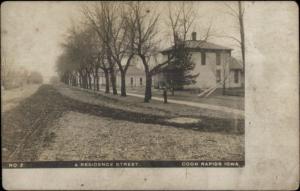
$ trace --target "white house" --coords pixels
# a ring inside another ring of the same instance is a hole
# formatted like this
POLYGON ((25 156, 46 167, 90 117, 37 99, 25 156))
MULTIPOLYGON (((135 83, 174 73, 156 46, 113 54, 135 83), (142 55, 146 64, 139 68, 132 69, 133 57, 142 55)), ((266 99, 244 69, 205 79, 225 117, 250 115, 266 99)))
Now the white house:
MULTIPOLYGON (((142 69, 138 68, 135 64, 133 64, 129 66, 126 73, 126 87, 141 87, 145 86, 145 73, 142 69)), ((120 87, 121 85, 121 77, 119 72, 117 70, 117 76, 116 74, 117 82, 117 86, 120 87)))
MULTIPOLYGON (((188 85, 188 88, 198 88, 202 89, 214 87, 222 87, 225 81, 226 88, 242 87, 243 83, 242 70, 242 66, 236 59, 231 56, 232 49, 219 45, 205 41, 200 40, 196 40, 196 34, 194 31, 192 34, 192 40, 185 40, 185 47, 190 51, 191 55, 191 60, 196 63, 193 73, 199 75, 196 80, 196 83, 192 85, 188 85)), ((164 79, 163 74, 156 75, 156 77, 154 86, 158 86, 164 79)), ((166 60, 173 48, 173 46, 162 51, 162 53, 166 60)))
MULTIPOLYGON (((133 87, 131 88, 137 87, 141 87, 145 86, 145 74, 144 70, 141 69, 136 66, 136 64, 133 64, 129 66, 126 73, 126 87, 133 87)), ((100 86, 105 86, 105 77, 104 73, 100 68, 99 71, 99 82, 100 86)), ((119 71, 117 67, 116 68, 116 85, 117 87, 121 87, 121 76, 119 71)), ((93 83, 93 80, 92 81, 93 83)))
MULTIPOLYGON (((185 86, 184 88, 194 89, 218 88, 222 88, 225 81, 225 87, 228 88, 242 87, 243 85, 242 64, 238 60, 231 56, 232 49, 219 45, 205 41, 200 40, 196 40, 196 33, 193 31, 191 40, 185 40, 185 47, 190 51, 191 55, 191 60, 196 63, 195 68, 193 72, 195 74, 199 74, 196 79, 196 83, 192 85, 185 86)), ((145 87, 145 73, 142 66, 141 61, 137 58, 133 58, 132 63, 127 70, 126 79, 126 87, 145 87)), ((164 83, 164 78, 163 73, 159 73, 153 77, 152 82, 154 87, 161 87, 161 84, 164 83)), ((168 55, 172 51, 172 47, 166 49, 161 52, 160 61, 167 59, 168 55)), ((103 87, 105 84, 105 80, 104 73, 99 69, 99 84, 103 87)), ((117 87, 121 87, 121 77, 117 67, 116 68, 116 83, 117 87)))

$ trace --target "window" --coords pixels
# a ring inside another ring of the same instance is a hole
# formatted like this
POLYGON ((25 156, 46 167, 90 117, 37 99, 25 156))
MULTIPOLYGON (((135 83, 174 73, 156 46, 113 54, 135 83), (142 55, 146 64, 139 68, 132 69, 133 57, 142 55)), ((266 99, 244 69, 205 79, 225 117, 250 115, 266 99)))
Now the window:
POLYGON ((133 86, 133 77, 131 77, 131 81, 130 82, 131 86, 133 86))
POLYGON ((216 70, 216 81, 217 83, 221 81, 221 70, 216 70))
POLYGON ((219 52, 217 53, 216 54, 216 65, 220 65, 221 63, 221 56, 219 52))
POLYGON ((238 70, 234 70, 234 81, 235 83, 239 83, 239 71, 238 70))
POLYGON ((140 78, 140 86, 144 85, 143 84, 143 78, 140 78))
POLYGON ((201 63, 202 65, 206 65, 206 56, 205 52, 201 52, 201 63))

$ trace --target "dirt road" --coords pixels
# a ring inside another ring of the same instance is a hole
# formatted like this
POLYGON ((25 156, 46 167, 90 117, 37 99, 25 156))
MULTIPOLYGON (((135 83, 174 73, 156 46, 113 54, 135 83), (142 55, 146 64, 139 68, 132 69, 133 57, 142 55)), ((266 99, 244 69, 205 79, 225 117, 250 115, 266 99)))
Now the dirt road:
MULTIPOLYGON (((2 129, 2 147, 3 161, 26 161, 49 160, 78 160, 83 159, 87 160, 132 159, 198 159, 215 160, 219 159, 242 160, 244 155, 243 131, 233 132, 236 126, 243 130, 243 121, 210 118, 203 116, 199 122, 191 124, 180 124, 169 121, 175 116, 171 114, 158 115, 155 110, 145 112, 136 110, 132 106, 130 110, 120 103, 119 108, 115 105, 115 101, 99 96, 95 98, 99 101, 94 104, 74 99, 62 94, 55 88, 49 85, 42 85, 35 94, 21 102, 19 106, 6 112, 2 113, 3 122, 2 129)), ((76 93, 76 90, 68 90, 72 93, 76 93)))

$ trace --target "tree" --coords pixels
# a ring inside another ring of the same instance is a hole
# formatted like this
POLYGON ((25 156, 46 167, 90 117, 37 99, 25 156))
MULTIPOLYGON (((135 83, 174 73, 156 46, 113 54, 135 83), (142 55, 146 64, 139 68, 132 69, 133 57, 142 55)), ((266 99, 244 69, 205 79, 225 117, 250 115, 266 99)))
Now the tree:
POLYGON ((227 13, 235 18, 238 24, 239 34, 240 35, 239 38, 229 35, 224 35, 220 37, 224 37, 229 38, 231 39, 238 43, 239 46, 241 51, 243 68, 242 72, 244 72, 245 66, 245 59, 246 55, 245 50, 246 52, 245 43, 245 39, 244 20, 244 15, 245 9, 242 5, 241 1, 238 1, 236 7, 234 7, 228 4, 225 4, 226 8, 227 6, 228 11, 227 13))
POLYGON ((174 8, 171 3, 169 6, 167 24, 166 24, 171 30, 172 39, 173 43, 176 47, 176 43, 181 41, 185 42, 187 39, 187 35, 190 31, 190 29, 193 25, 196 18, 196 12, 195 12, 192 4, 191 3, 187 4, 183 2, 179 4, 181 5, 176 5, 174 8))
POLYGON ((174 59, 170 61, 168 65, 162 70, 168 87, 171 91, 173 96, 175 90, 182 89, 184 85, 188 85, 196 83, 195 79, 199 76, 199 72, 198 74, 192 74, 192 70, 193 71, 195 67, 195 63, 191 61, 191 56, 188 50, 185 48, 184 43, 177 42, 176 44, 176 48, 174 50, 174 59))
POLYGON ((114 64, 115 62, 117 64, 121 77, 121 96, 126 96, 126 73, 132 59, 134 55, 133 50, 131 46, 133 45, 132 40, 134 40, 134 31, 130 31, 128 26, 129 18, 126 14, 129 14, 124 7, 121 7, 119 3, 107 2, 102 2, 97 5, 93 11, 86 7, 82 10, 89 23, 97 33, 101 39, 104 43, 106 48, 106 57, 109 64, 110 62, 111 75, 111 79, 114 90, 116 93, 114 73, 111 72, 115 69, 114 64), (125 63, 123 66, 122 61, 126 59, 125 63))
POLYGON ((135 31, 135 35, 133 45, 133 51, 141 60, 144 67, 146 82, 145 91, 144 102, 149 102, 152 96, 152 76, 160 72, 162 67, 166 65, 174 57, 173 53, 167 60, 154 64, 156 65, 151 65, 151 61, 159 54, 157 46, 157 36, 158 32, 156 26, 157 28, 157 24, 159 17, 159 15, 151 11, 146 7, 144 3, 140 2, 134 2, 129 5, 131 13, 130 18, 130 22, 128 24, 130 31, 135 31))
POLYGON ((109 93, 110 92, 109 79, 109 65, 107 62, 105 51, 105 47, 101 39, 97 38, 96 42, 95 40, 95 44, 97 47, 97 53, 95 65, 95 71, 97 71, 96 76, 97 74, 97 92, 99 89, 99 82, 98 69, 100 69, 103 71, 105 78, 105 93, 109 93))
POLYGON ((15 66, 14 62, 13 62, 3 55, 1 58, 1 87, 2 85, 5 89, 10 87, 13 82, 15 70, 15 66))
MULTIPOLYGON (((169 12, 168 16, 167 25, 171 29, 173 48, 174 59, 170 61, 166 67, 164 67, 163 71, 167 84, 171 90, 173 96, 175 89, 181 89, 185 85, 196 83, 195 79, 199 74, 192 75, 191 72, 195 67, 195 63, 191 62, 191 55, 185 45, 186 39, 187 39, 187 35, 196 17, 195 13, 191 4, 187 5, 183 2, 180 7, 173 7, 169 6, 169 12)), ((208 37, 209 32, 207 32, 208 37)))
POLYGON ((9 58, 4 54, 1 58, 1 87, 2 85, 5 89, 16 88, 28 83, 28 73, 29 73, 27 69, 14 63, 14 61, 13 60, 9 58))
POLYGON ((243 66, 243 70, 242 70, 244 73, 245 65, 245 40, 244 23, 244 8, 242 8, 242 6, 241 1, 238 1, 238 5, 239 9, 238 7, 239 12, 238 16, 240 27, 240 33, 241 41, 240 45, 241 45, 242 58, 243 66))
POLYGON ((225 95, 226 93, 226 82, 228 81, 230 74, 230 70, 229 66, 231 61, 232 61, 231 59, 232 57, 230 56, 228 57, 227 57, 223 63, 222 65, 221 63, 221 70, 223 78, 221 77, 220 81, 222 85, 222 94, 225 95))
POLYGON ((79 85, 84 88, 92 88, 91 76, 93 71, 93 67, 95 63, 95 47, 93 43, 94 39, 91 30, 88 28, 80 29, 82 30, 77 29, 73 26, 70 30, 65 43, 62 44, 63 50, 62 55, 58 58, 57 63, 57 70, 60 76, 62 81, 70 85, 77 85, 77 76, 79 79, 79 85))

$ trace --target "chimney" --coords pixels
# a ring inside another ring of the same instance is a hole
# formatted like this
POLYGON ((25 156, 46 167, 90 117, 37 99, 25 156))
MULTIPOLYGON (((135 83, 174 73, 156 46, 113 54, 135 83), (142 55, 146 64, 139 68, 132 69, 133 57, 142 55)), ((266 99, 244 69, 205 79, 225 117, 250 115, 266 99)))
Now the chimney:
POLYGON ((192 32, 192 40, 196 41, 197 39, 196 40, 197 33, 196 32, 192 32))

